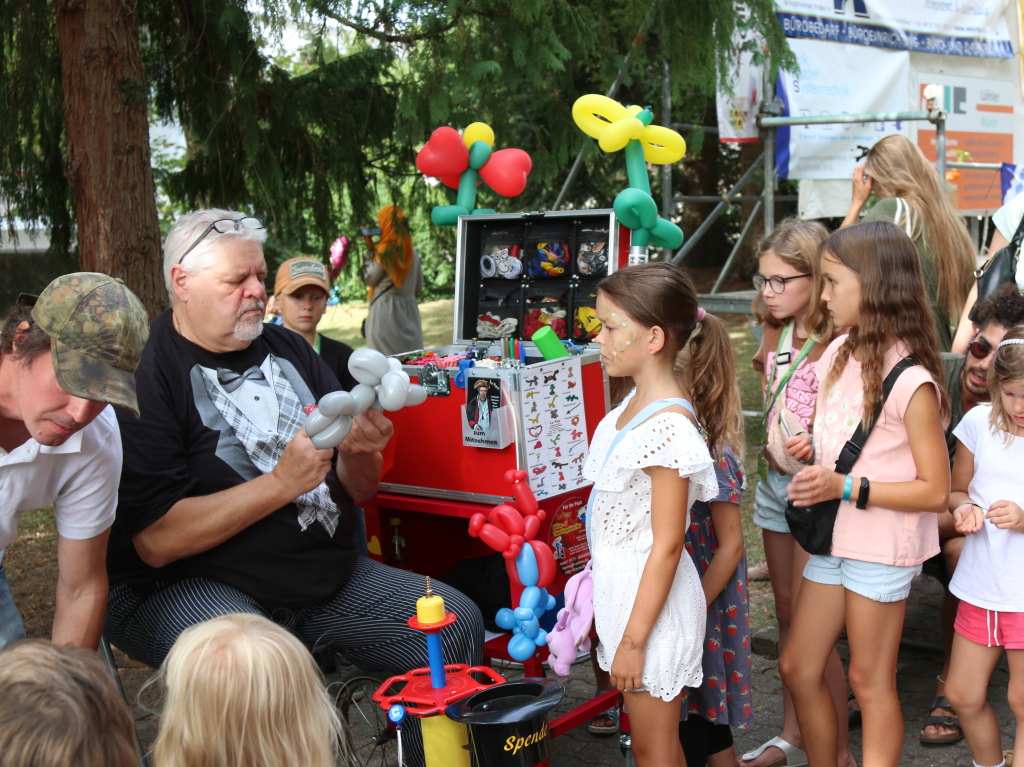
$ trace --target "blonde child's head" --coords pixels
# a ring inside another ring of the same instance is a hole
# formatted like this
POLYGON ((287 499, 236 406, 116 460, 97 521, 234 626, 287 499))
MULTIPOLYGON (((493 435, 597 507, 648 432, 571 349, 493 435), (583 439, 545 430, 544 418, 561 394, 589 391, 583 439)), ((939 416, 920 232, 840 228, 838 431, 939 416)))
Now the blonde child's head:
POLYGON ((926 294, 919 259, 914 244, 901 228, 887 221, 868 221, 842 228, 832 233, 822 248, 822 269, 826 284, 823 292, 837 325, 850 327, 849 336, 839 350, 823 384, 825 392, 836 382, 854 351, 861 362, 864 387, 862 423, 867 425, 883 398, 884 354, 894 344, 902 341, 908 354, 915 356, 930 373, 942 391, 941 406, 943 419, 949 418, 949 399, 944 390, 945 375, 938 349, 932 313, 926 294))
MULTIPOLYGON (((682 268, 666 262, 652 262, 616 271, 599 283, 599 308, 609 303, 625 317, 606 317, 610 322, 609 329, 621 323, 633 323, 639 329, 660 328, 664 336, 664 345, 654 356, 671 359, 676 376, 690 393, 698 419, 706 432, 708 448, 717 456, 727 443, 738 457, 743 453, 743 418, 735 370, 735 361, 727 327, 721 319, 700 310, 692 281, 682 268)), ((629 347, 632 341, 608 342, 609 331, 602 330, 603 350, 615 347, 615 352, 627 358, 648 355, 648 349, 629 347)), ((625 339, 629 334, 629 327, 613 330, 625 339)), ((617 373, 610 364, 609 375, 631 375, 627 369, 617 373)))
MULTIPOLYGON (((804 324, 808 332, 817 340, 825 340, 831 336, 833 329, 831 318, 821 300, 821 285, 820 250, 828 235, 827 229, 816 221, 801 221, 792 217, 781 222, 773 232, 762 239, 758 246, 758 258, 762 265, 761 276, 766 277, 774 276, 765 271, 766 265, 773 258, 779 259, 797 274, 806 274, 811 276, 785 283, 785 290, 792 295, 799 291, 806 296, 804 324)), ((789 312, 779 316, 768 309, 764 289, 754 299, 753 312, 758 323, 774 328, 782 327, 794 314, 789 312)))
POLYGON ((990 416, 990 423, 993 428, 1006 432, 1007 442, 1013 435, 1024 434, 1024 423, 1017 423, 1013 414, 1018 413, 1024 417, 1024 325, 1017 325, 1009 330, 996 349, 994 358, 988 372, 987 379, 992 405, 990 416))
POLYGON ((78 767, 137 767, 138 757, 131 714, 117 692, 110 674, 96 652, 77 647, 55 645, 48 641, 33 639, 11 644, 0 653, 0 767, 47 767, 51 765, 74 765, 78 767))
POLYGON ((231 614, 190 627, 179 636, 161 667, 165 698, 154 753, 156 767, 333 767, 340 742, 341 725, 310 652, 291 633, 257 614, 231 614))

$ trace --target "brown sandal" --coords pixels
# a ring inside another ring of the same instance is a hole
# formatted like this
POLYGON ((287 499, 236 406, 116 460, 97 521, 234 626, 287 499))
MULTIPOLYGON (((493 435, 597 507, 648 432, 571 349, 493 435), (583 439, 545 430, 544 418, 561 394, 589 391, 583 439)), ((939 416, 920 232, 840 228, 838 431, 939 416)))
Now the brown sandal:
MULTIPOLYGON (((926 719, 925 726, 920 733, 920 742, 925 745, 948 745, 956 743, 965 738, 957 716, 946 715, 929 715, 926 719), (927 727, 936 725, 951 728, 955 728, 956 732, 943 735, 935 735, 924 732, 927 727)), ((940 708, 953 710, 945 696, 936 696, 930 707, 930 711, 940 708)))

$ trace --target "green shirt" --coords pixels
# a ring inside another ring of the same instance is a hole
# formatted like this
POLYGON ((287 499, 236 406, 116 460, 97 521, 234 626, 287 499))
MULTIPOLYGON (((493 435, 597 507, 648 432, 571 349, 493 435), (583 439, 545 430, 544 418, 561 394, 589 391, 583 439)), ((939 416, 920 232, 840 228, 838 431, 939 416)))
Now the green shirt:
POLYGON ((955 457, 957 439, 953 434, 954 429, 965 415, 963 405, 961 385, 961 378, 965 363, 965 356, 951 353, 945 352, 941 354, 946 377, 946 386, 950 401, 951 415, 949 424, 945 432, 945 437, 951 466, 955 457))
MULTIPOLYGON (((948 314, 944 308, 938 306, 938 275, 935 255, 928 238, 927 223, 921 218, 921 232, 913 241, 918 253, 927 295, 933 311, 940 352, 950 352, 953 337, 948 314)), ((883 220, 895 223, 906 231, 906 219, 896 223, 897 203, 896 198, 885 198, 877 202, 864 216, 864 221, 883 220)))

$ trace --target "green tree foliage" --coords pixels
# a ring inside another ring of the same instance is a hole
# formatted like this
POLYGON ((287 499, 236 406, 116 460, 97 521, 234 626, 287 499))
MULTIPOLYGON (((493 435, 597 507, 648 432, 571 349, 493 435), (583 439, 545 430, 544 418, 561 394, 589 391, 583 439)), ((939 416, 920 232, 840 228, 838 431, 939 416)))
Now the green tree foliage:
POLYGON ((5 222, 13 236, 14 214, 50 229, 51 253, 66 257, 73 235, 73 215, 70 188, 64 174, 64 135, 60 64, 54 13, 49 4, 35 0, 0 0, 0 16, 6 20, 0 27, 0 175, 0 198, 9 205, 5 222))
MULTIPOLYGON (((414 169, 415 151, 437 126, 486 121, 496 130, 496 148, 518 146, 531 154, 535 167, 525 194, 505 201, 482 186, 478 204, 504 211, 538 209, 551 206, 577 152, 586 146, 587 160, 565 206, 607 206, 625 182, 623 158, 604 155, 573 124, 570 107, 580 94, 605 91, 623 69, 619 101, 654 105, 660 123, 662 60, 669 60, 675 121, 702 123, 721 72, 733 53, 733 31, 738 22, 761 31, 774 64, 793 64, 769 0, 749 0, 744 18, 735 12, 734 0, 667 2, 660 0, 268 0, 181 0, 137 5, 151 114, 178 122, 186 134, 188 149, 183 167, 165 165, 156 178, 174 205, 184 208, 213 205, 249 210, 265 220, 279 259, 302 252, 325 256, 334 238, 369 222, 379 203, 399 202, 418 220, 417 242, 434 285, 450 280, 454 233, 425 226, 428 208, 454 197, 454 191, 427 184, 414 169), (311 31, 311 44, 301 66, 282 66, 268 58, 259 35, 295 20, 311 31)), ((61 84, 51 7, 37 0, 0 0, 0 14, 11 20, 0 33, 3 120, 0 124, 0 193, 13 203, 18 214, 53 227, 55 247, 66 247, 73 233, 72 203, 62 172, 61 84)), ((354 242, 352 263, 361 261, 354 242)))

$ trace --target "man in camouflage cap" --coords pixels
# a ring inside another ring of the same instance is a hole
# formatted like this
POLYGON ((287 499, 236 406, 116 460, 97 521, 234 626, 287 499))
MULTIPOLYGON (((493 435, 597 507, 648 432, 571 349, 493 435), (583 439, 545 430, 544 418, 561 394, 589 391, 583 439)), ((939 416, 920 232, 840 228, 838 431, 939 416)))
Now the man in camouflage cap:
MULTIPOLYGON (((107 598, 106 547, 110 527, 114 519, 122 457, 119 429, 109 404, 117 405, 139 416, 134 374, 148 335, 148 316, 139 299, 118 280, 99 273, 76 273, 56 278, 38 298, 23 295, 8 315, 0 333, 0 499, 0 552, 16 538, 22 512, 53 504, 58 537, 58 579, 52 640, 96 649, 102 630, 107 598)), ((15 605, 0 561, 0 645, 24 636, 24 626, 15 605)))

